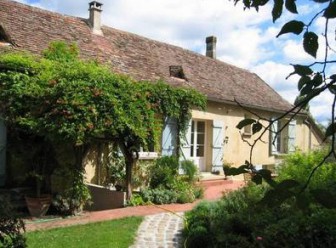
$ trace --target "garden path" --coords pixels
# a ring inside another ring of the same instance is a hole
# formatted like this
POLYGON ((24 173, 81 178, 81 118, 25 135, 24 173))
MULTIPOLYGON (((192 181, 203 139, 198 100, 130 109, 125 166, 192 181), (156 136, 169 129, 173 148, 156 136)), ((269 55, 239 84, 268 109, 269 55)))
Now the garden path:
POLYGON ((138 230, 136 239, 134 244, 129 248, 177 248, 182 247, 182 240, 183 218, 183 213, 161 213, 158 214, 146 216, 144 220, 141 224, 138 230))

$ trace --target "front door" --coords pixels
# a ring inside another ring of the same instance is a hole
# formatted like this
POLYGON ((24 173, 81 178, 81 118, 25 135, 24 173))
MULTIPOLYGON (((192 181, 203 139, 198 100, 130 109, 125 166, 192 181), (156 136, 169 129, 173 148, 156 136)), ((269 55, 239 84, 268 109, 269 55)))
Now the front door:
POLYGON ((198 167, 201 172, 207 171, 206 170, 205 158, 205 154, 206 148, 205 150, 206 130, 206 122, 204 121, 199 121, 193 120, 191 124, 191 130, 190 151, 190 159, 194 161, 194 162, 198 167))

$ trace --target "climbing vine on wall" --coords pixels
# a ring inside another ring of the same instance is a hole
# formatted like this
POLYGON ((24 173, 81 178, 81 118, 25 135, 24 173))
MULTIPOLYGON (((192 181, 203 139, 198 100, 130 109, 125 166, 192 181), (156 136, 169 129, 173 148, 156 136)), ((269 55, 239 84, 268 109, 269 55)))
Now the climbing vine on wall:
MULTIPOLYGON (((73 44, 69 45, 62 42, 53 42, 41 57, 25 53, 12 53, 2 54, 0 61, 0 112, 10 128, 23 130, 53 140, 65 141, 78 148, 84 147, 94 141, 100 140, 114 142, 119 145, 129 163, 133 162, 131 149, 141 146, 145 147, 150 144, 158 143, 162 128, 162 121, 164 117, 173 117, 177 119, 182 131, 190 117, 192 107, 205 108, 206 100, 204 96, 192 89, 171 87, 163 82, 150 83, 146 82, 136 82, 129 77, 112 73, 109 68, 94 61, 86 61, 79 59, 79 54, 77 46, 73 44)), ((79 155, 79 164, 83 156, 83 148, 76 151, 82 151, 79 155)))

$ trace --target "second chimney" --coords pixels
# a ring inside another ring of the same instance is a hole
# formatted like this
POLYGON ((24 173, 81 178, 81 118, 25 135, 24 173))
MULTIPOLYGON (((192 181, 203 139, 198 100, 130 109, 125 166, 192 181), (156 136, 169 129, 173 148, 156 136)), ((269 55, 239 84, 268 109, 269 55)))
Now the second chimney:
POLYGON ((103 35, 101 28, 101 18, 102 6, 103 4, 96 1, 93 1, 89 3, 89 15, 90 13, 89 19, 89 23, 91 27, 94 34, 103 35))
POLYGON ((216 59, 216 46, 217 38, 214 36, 210 36, 206 38, 206 56, 211 58, 216 59))

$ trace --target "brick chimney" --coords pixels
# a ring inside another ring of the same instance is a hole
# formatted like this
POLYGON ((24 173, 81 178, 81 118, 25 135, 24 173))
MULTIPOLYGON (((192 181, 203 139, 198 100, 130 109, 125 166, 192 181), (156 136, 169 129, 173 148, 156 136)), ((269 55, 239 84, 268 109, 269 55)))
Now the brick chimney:
POLYGON ((93 1, 89 3, 89 25, 91 26, 93 34, 103 35, 101 28, 101 18, 102 6, 103 4, 96 1, 93 1))
POLYGON ((206 56, 211 58, 216 59, 216 46, 217 38, 214 36, 210 36, 206 38, 206 56))

